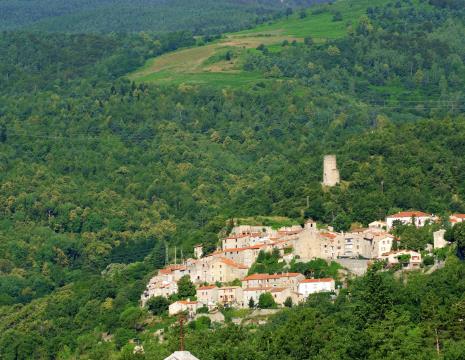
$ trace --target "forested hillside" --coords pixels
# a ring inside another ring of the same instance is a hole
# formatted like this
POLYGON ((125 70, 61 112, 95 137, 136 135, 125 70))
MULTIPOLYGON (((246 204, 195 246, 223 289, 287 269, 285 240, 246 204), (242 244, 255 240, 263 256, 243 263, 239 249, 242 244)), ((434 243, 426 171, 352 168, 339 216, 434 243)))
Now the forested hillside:
MULTIPOLYGON (((464 115, 465 45, 464 8, 451 1, 416 1, 404 0, 368 7, 361 18, 341 20, 347 25, 340 36, 313 42, 312 33, 298 40, 246 49, 240 55, 239 72, 255 74, 255 80, 241 87, 219 81, 211 86, 176 82, 132 82, 126 77, 148 59, 183 47, 206 46, 186 31, 163 34, 57 34, 22 32, 2 32, 0 41, 0 359, 145 358, 134 354, 129 339, 140 339, 146 350, 146 358, 162 359, 178 346, 174 329, 162 345, 151 334, 158 329, 159 320, 137 304, 149 276, 165 264, 165 242, 173 255, 174 245, 189 256, 193 244, 200 243, 211 253, 230 218, 278 214, 302 223, 307 217, 345 229, 355 222, 365 224, 401 209, 416 208, 440 214, 450 211, 465 212, 465 119, 464 115), (343 184, 330 190, 321 188, 323 154, 337 153, 343 184), (110 336, 111 341, 102 341, 102 333, 110 336)), ((406 281, 397 280, 393 274, 375 271, 353 283, 333 303, 326 299, 313 299, 306 305, 284 313, 262 328, 230 326, 218 329, 193 324, 187 336, 188 347, 202 359, 464 359, 464 265, 451 253, 445 268, 431 275, 413 275, 406 281)), ((330 23, 339 21, 337 13, 326 7, 315 12, 294 13, 288 21, 325 12, 330 23)), ((197 32, 210 31, 207 16, 205 24, 185 26, 197 32)), ((234 28, 221 21, 210 28, 220 31, 234 28)), ((101 31, 113 28, 93 19, 97 25, 89 30, 101 31)), ((87 26, 68 27, 47 28, 82 32, 87 26)), ((245 26, 257 17, 236 14, 245 26)), ((19 24, 1 21, 9 29, 19 24)), ((221 7, 224 17, 235 18, 221 7)), ((6 0, 0 7, 19 2, 6 0)), ((71 26, 80 23, 63 18, 71 26)), ((149 24, 138 18, 146 31, 149 24)))
POLYGON ((2 0, 0 4, 0 30, 26 29, 56 32, 90 33, 115 32, 121 33, 145 31, 169 32, 183 30, 188 30, 198 33, 214 33, 237 30, 280 16, 287 8, 304 7, 324 0, 291 0, 287 1, 273 0, 174 0, 170 1, 162 0, 93 0, 89 1, 79 0, 62 1, 58 0, 2 0))

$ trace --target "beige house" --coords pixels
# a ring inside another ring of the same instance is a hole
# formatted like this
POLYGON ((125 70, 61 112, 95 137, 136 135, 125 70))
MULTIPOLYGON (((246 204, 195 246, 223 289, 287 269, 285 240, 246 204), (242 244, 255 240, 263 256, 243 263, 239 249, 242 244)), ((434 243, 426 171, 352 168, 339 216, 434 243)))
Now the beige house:
POLYGON ((178 301, 173 303, 169 306, 169 315, 171 316, 176 315, 182 312, 187 312, 189 317, 191 317, 195 316, 197 309, 201 307, 202 305, 201 303, 197 301, 183 300, 182 301, 178 301))
POLYGON ((237 263, 239 263, 249 267, 255 262, 261 250, 265 250, 265 244, 261 244, 247 247, 239 248, 229 248, 215 253, 215 255, 222 256, 232 260, 237 263))
POLYGON ((201 286, 197 289, 196 294, 197 300, 202 304, 209 307, 210 309, 215 307, 218 301, 218 296, 219 288, 213 285, 208 285, 210 286, 201 286))
POLYGON ((374 221, 369 224, 369 229, 382 230, 386 230, 387 228, 387 223, 385 221, 377 220, 379 221, 374 221))
POLYGON ((147 302, 150 298, 160 296, 169 298, 168 297, 178 292, 178 288, 177 283, 173 281, 168 281, 170 282, 165 281, 157 282, 157 278, 152 278, 144 291, 141 297, 141 306, 145 306, 147 302))
POLYGON ((297 290, 298 285, 299 281, 305 279, 305 276, 299 273, 284 273, 280 274, 256 274, 250 275, 246 277, 242 280, 242 288, 261 288, 284 287, 288 287, 297 290))
POLYGON ((241 305, 243 301, 243 290, 241 287, 237 286, 225 286, 227 287, 222 287, 218 289, 218 303, 222 305, 222 306, 229 307, 241 305))
POLYGON ((410 256, 408 263, 404 264, 403 268, 407 270, 418 269, 420 268, 422 260, 421 254, 415 251, 411 250, 400 250, 396 251, 392 251, 380 256, 379 259, 383 260, 387 260, 388 265, 394 265, 399 263, 399 257, 406 255, 410 256))

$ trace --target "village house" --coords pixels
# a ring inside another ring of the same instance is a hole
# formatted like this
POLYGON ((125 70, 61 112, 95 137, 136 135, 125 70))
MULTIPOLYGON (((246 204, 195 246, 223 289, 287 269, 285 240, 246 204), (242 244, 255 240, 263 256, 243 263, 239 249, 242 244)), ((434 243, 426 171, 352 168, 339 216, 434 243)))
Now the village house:
POLYGON ((449 222, 453 225, 457 223, 460 223, 464 221, 465 219, 465 214, 462 214, 456 213, 449 216, 449 222))
POLYGON ((299 301, 299 294, 291 288, 285 287, 252 287, 250 288, 245 288, 243 291, 243 301, 242 306, 246 308, 249 306, 250 299, 252 299, 254 304, 257 305, 259 302, 260 295, 266 293, 270 293, 277 305, 283 305, 287 298, 291 298, 293 304, 297 304, 299 301))
POLYGON ((202 305, 200 302, 196 301, 191 301, 188 299, 189 300, 185 300, 177 301, 169 305, 169 315, 172 316, 176 315, 182 312, 187 312, 190 318, 194 317, 197 311, 202 305))
POLYGON ((152 282, 153 278, 152 278, 143 293, 141 297, 141 306, 145 306, 147 302, 150 298, 160 296, 168 298, 170 296, 178 292, 178 288, 177 283, 173 281, 168 282, 164 281, 160 282, 152 282))
POLYGON ((377 220, 379 221, 374 221, 368 224, 369 229, 382 230, 386 230, 387 228, 387 223, 385 221, 377 220))
POLYGON ((404 224, 412 224, 417 227, 421 227, 425 225, 425 224, 429 222, 433 222, 437 219, 433 215, 429 214, 419 211, 404 211, 391 215, 387 216, 386 221, 388 230, 392 229, 396 222, 404 224))
POLYGON ((335 291, 335 280, 331 278, 324 278, 320 279, 305 279, 300 281, 298 287, 298 293, 305 299, 311 294, 322 292, 331 292, 335 291))
POLYGON ((265 250, 265 244, 257 244, 259 245, 250 246, 242 248, 230 248, 215 252, 214 255, 223 256, 237 263, 239 263, 249 267, 255 262, 261 250, 265 250))
POLYGON ((242 288, 259 288, 282 287, 287 287, 292 288, 297 291, 298 284, 300 280, 304 280, 305 276, 299 273, 284 273, 280 274, 256 274, 250 275, 246 277, 242 280, 242 288))
POLYGON ((241 305, 243 301, 243 289, 239 286, 226 286, 218 289, 218 303, 225 307, 231 307, 241 305))
POLYGON ((219 289, 217 286, 213 285, 210 285, 206 286, 201 286, 197 288, 196 295, 198 301, 202 304, 206 306, 210 309, 214 308, 218 302, 218 296, 219 289))
POLYGON ((402 257, 407 257, 406 263, 403 263, 403 269, 407 270, 418 269, 420 268, 422 260, 421 254, 415 251, 411 250, 399 250, 397 251, 392 251, 388 253, 382 255, 378 258, 382 260, 387 260, 389 266, 393 266, 391 265, 399 264, 402 257))

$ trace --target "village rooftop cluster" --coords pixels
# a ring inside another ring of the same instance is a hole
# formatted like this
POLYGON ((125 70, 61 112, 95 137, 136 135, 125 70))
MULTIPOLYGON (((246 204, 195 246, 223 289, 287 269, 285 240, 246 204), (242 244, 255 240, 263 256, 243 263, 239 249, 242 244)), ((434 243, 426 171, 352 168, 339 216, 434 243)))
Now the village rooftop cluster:
MULTIPOLYGON (((287 299, 291 299, 294 304, 303 301, 311 294, 321 292, 332 292, 336 291, 335 280, 331 278, 317 279, 307 279, 299 273, 261 274, 248 274, 250 267, 255 263, 260 252, 279 252, 281 260, 289 264, 293 259, 306 262, 315 259, 335 260, 340 258, 384 260, 390 265, 398 264, 400 256, 406 256, 409 260, 402 265, 406 270, 420 268, 422 258, 420 253, 412 250, 392 250, 394 236, 389 232, 396 224, 414 224, 417 228, 439 220, 436 216, 418 211, 406 211, 388 216, 384 221, 373 221, 367 228, 345 232, 336 232, 330 227, 326 229, 319 229, 314 221, 308 220, 304 226, 296 225, 275 230, 268 226, 255 226, 243 225, 234 227, 229 236, 222 240, 221 248, 209 255, 204 256, 202 246, 198 245, 194 247, 195 258, 190 258, 179 264, 172 264, 160 270, 149 282, 140 300, 143 307, 150 298, 158 296, 168 297, 178 292, 177 282, 186 274, 197 287, 196 300, 183 300, 174 302, 169 308, 170 316, 186 311, 193 315, 201 307, 212 309, 218 306, 244 308, 249 306, 251 302, 257 304, 261 294, 270 293, 276 304, 283 306, 287 299), (242 284, 234 286, 217 286, 217 284, 230 284, 232 283, 242 284)), ((434 248, 443 248, 448 244, 444 239, 444 229, 434 233, 434 248)), ((454 224, 465 220, 465 214, 455 214, 450 216, 449 221, 454 224)))

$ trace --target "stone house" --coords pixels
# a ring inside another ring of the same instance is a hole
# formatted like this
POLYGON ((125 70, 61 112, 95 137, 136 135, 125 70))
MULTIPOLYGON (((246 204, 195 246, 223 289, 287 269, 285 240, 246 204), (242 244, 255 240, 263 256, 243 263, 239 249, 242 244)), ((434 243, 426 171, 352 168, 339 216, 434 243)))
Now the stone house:
POLYGON ((250 275, 246 277, 242 280, 242 288, 262 288, 283 287, 287 287, 293 289, 297 291, 299 281, 305 279, 305 276, 299 273, 284 273, 280 274, 256 274, 250 275))

